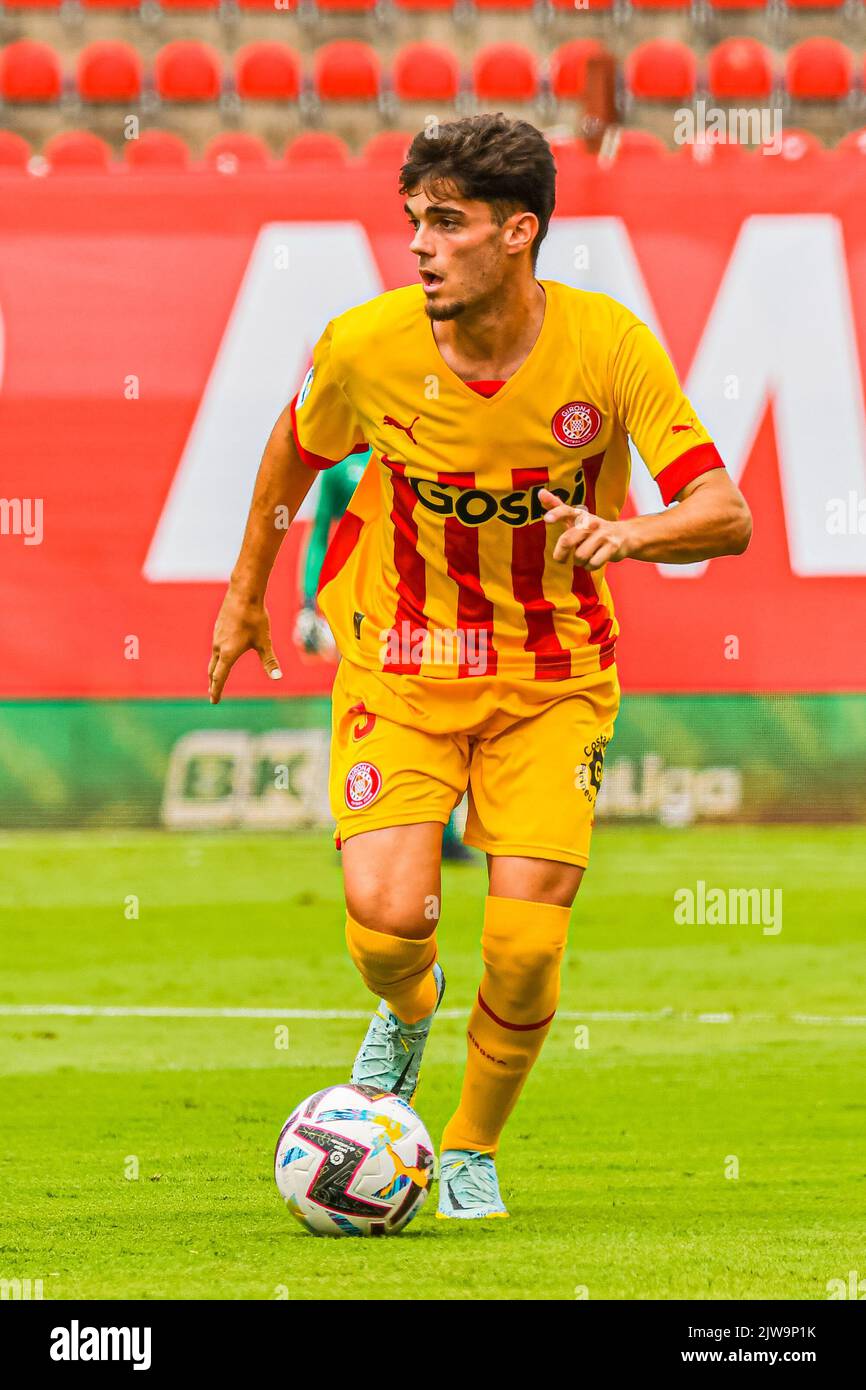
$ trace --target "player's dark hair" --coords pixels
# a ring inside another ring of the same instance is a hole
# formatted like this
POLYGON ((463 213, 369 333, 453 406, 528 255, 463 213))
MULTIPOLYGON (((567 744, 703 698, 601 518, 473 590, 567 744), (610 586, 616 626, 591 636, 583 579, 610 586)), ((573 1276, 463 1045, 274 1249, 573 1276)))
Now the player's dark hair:
POLYGON ((443 188, 452 187, 464 198, 489 202, 495 220, 502 225, 515 211, 528 210, 538 217, 539 229, 532 247, 533 269, 554 208, 556 171, 553 155, 543 134, 527 121, 510 118, 501 113, 477 115, 435 125, 415 135, 400 173, 399 192, 408 196, 423 187, 431 197, 441 197, 443 188))

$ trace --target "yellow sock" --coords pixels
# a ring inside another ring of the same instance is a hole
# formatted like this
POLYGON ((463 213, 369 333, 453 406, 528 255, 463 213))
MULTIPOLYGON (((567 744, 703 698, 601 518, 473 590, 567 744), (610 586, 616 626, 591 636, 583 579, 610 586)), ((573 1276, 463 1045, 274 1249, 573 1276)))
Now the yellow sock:
POLYGON ((444 1131, 441 1148, 495 1152, 500 1136, 550 1028, 559 998, 560 965, 566 942, 570 908, 521 900, 487 897, 481 942, 484 972, 467 1030, 467 1062, 460 1103, 444 1131))
POLYGON ((371 929, 360 924, 347 914, 346 936, 349 952, 367 987, 377 996, 384 997, 389 1008, 403 1023, 412 1024, 431 1014, 436 1004, 437 990, 432 970, 437 954, 435 927, 429 936, 419 939, 402 937, 371 929))

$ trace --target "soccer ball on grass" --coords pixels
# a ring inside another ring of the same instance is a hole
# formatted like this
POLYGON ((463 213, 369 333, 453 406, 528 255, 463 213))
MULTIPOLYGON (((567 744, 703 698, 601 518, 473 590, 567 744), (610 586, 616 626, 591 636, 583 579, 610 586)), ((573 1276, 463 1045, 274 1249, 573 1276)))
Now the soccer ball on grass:
POLYGON ((421 1208, 428 1194, 434 1166, 432 1141, 419 1117, 404 1100, 373 1087, 348 1083, 327 1088, 306 1099, 292 1114, 280 1134, 275 1153, 275 1178, 280 1192, 293 1215, 312 1233, 334 1235, 392 1235, 403 1229, 421 1208))

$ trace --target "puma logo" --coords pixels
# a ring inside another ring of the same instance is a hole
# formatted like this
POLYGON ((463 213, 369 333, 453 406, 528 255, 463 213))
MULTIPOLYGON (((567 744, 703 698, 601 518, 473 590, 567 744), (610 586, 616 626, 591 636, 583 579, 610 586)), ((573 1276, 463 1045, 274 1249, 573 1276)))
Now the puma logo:
POLYGON ((672 433, 676 433, 691 430, 697 434, 697 430, 691 420, 689 423, 676 425, 672 426, 672 433))
POLYGON ((405 1164, 399 1154, 391 1145, 387 1143, 386 1148, 393 1161, 396 1175, 409 1177, 410 1181, 419 1187, 426 1188, 429 1182, 429 1169, 418 1166, 412 1166, 405 1164))
POLYGON ((413 444, 417 443, 413 433, 413 427, 420 418, 420 415, 416 415, 408 426, 401 423, 390 415, 383 416, 383 424, 386 426, 392 426, 406 433, 413 444))

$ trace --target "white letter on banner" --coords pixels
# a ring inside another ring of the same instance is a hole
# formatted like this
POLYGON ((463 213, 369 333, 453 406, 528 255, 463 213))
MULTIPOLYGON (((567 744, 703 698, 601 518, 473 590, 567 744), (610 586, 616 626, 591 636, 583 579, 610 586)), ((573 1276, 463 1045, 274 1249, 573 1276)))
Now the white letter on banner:
POLYGON ((225 581, 229 576, 240 544, 255 476, 268 432, 298 386, 314 344, 331 318, 381 292, 382 285, 365 230, 358 222, 270 223, 260 230, 144 566, 144 576, 151 581, 225 581), (289 246, 291 275, 276 269, 276 246, 289 246))

